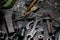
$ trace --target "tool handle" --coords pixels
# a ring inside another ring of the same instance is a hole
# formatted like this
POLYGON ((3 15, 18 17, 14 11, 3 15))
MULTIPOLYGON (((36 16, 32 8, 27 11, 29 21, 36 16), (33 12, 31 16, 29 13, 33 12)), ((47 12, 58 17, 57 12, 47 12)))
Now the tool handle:
POLYGON ((28 15, 28 13, 27 12, 31 10, 31 9, 35 4, 37 1, 38 0, 33 0, 33 1, 27 9, 25 13, 24 14, 24 15, 28 15))
POLYGON ((51 26, 50 22, 49 21, 48 19, 47 21, 48 33, 52 33, 51 26))

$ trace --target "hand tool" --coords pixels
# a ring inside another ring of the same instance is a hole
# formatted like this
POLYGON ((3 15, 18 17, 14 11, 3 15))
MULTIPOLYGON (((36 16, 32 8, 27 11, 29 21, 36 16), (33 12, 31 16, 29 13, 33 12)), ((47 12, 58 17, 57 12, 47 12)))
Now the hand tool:
POLYGON ((27 37, 30 37, 27 39, 31 40, 29 39, 33 38, 37 31, 35 29, 37 25, 38 21, 37 19, 36 22, 35 22, 33 27, 31 31, 29 31, 31 32, 27 34, 27 37))

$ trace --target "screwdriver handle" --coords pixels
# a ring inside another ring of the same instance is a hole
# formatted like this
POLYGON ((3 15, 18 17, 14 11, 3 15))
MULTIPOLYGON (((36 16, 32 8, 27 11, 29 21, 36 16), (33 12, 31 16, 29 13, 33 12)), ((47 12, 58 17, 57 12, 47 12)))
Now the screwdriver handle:
POLYGON ((51 24, 49 20, 47 20, 47 21, 48 33, 51 34, 52 32, 51 28, 51 24))

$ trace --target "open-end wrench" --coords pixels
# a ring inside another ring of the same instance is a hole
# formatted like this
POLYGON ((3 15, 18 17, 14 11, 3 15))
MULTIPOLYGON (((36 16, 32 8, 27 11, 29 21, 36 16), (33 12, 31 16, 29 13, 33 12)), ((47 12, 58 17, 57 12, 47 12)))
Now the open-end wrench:
POLYGON ((40 21, 36 20, 36 22, 35 22, 33 27, 31 31, 29 31, 31 32, 27 34, 27 37, 29 37, 28 40, 30 40, 30 38, 33 38, 37 31, 35 29, 37 25, 37 23, 40 21))

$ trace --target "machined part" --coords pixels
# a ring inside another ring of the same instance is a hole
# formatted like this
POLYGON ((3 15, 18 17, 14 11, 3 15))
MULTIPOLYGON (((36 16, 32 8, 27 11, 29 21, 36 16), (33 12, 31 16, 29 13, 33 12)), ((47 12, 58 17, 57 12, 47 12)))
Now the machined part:
POLYGON ((43 35, 39 35, 38 38, 41 39, 43 38, 43 35))
POLYGON ((48 38, 47 40, 52 40, 52 38, 48 38))
POLYGON ((38 40, 43 40, 43 35, 39 35, 38 38, 38 40))

